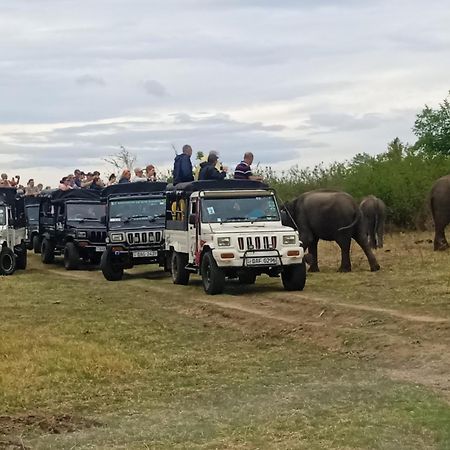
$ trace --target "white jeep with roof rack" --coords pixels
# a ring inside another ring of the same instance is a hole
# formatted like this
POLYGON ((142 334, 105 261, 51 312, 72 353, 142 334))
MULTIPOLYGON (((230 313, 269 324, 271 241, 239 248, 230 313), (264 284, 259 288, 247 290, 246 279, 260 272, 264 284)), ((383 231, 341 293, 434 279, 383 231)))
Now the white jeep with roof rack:
POLYGON ((16 269, 22 270, 26 269, 27 263, 27 251, 25 242, 26 236, 24 202, 23 196, 19 196, 15 188, 3 187, 0 190, 0 275, 12 275, 16 269))
POLYGON ((218 294, 224 290, 226 278, 238 278, 242 284, 253 284, 258 275, 281 276, 283 285, 286 290, 303 290, 306 279, 306 268, 303 260, 304 252, 300 244, 298 232, 292 228, 282 225, 280 212, 274 191, 262 183, 254 181, 230 180, 221 181, 203 181, 179 184, 167 192, 167 209, 165 243, 169 267, 175 284, 187 284, 191 273, 201 274, 205 292, 209 294, 218 294))

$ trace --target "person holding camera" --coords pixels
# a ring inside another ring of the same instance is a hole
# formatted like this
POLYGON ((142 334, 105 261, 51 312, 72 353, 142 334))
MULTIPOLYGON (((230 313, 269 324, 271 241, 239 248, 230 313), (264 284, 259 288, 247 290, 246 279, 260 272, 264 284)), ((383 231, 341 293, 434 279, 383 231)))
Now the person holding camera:
POLYGON ((199 180, 222 180, 226 178, 228 168, 220 166, 220 172, 216 167, 217 163, 219 159, 217 152, 211 151, 208 156, 208 158, 206 162, 201 163, 200 167, 201 167, 199 175, 199 180))
POLYGON ((13 178, 10 180, 8 180, 8 176, 6 173, 2 173, 0 177, 0 187, 14 187, 18 186, 20 180, 20 176, 18 175, 16 175, 15 179, 13 178))

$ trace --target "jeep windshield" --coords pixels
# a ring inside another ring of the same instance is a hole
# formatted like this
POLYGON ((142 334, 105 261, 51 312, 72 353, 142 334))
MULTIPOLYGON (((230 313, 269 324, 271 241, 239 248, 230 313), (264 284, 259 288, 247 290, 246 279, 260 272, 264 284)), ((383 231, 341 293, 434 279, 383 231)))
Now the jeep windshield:
POLYGON ((67 221, 90 222, 88 221, 96 222, 100 222, 101 218, 105 216, 105 205, 97 203, 69 203, 65 206, 67 206, 67 221))
POLYGON ((164 198, 146 198, 144 199, 123 199, 111 200, 109 203, 109 222, 111 228, 119 228, 125 225, 130 226, 142 227, 150 223, 165 219, 165 215, 166 203, 164 198))
POLYGON ((223 198, 205 198, 202 202, 202 222, 207 223, 246 222, 267 221, 279 221, 280 219, 277 205, 273 196, 262 196, 260 197, 245 197, 223 198))
POLYGON ((35 206, 30 206, 26 208, 26 215, 29 223, 30 222, 38 222, 39 220, 39 206, 37 205, 35 206))
POLYGON ((6 208, 4 206, 0 206, 0 226, 5 226, 6 224, 6 208))

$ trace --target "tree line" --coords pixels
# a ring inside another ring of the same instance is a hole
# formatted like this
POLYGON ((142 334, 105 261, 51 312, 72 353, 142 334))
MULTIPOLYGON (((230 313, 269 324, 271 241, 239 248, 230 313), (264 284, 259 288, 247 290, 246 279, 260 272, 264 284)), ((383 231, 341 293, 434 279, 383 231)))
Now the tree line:
POLYGON ((288 170, 278 173, 269 167, 259 168, 270 185, 274 187, 283 201, 289 200, 307 191, 320 188, 339 189, 348 192, 358 200, 368 194, 372 194, 384 200, 387 206, 387 222, 393 227, 413 229, 424 229, 430 220, 428 196, 432 185, 439 177, 450 173, 450 105, 447 98, 435 109, 426 105, 418 115, 412 128, 417 140, 413 145, 403 143, 398 137, 389 143, 385 151, 375 156, 364 153, 358 154, 349 161, 332 163, 328 165, 320 164, 313 167, 302 168, 295 166, 288 170))

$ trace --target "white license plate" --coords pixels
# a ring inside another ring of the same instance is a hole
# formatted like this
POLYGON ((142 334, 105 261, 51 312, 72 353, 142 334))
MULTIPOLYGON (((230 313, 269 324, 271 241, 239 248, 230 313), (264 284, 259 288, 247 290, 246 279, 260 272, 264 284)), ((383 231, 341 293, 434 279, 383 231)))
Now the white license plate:
POLYGON ((275 257, 248 257, 250 258, 246 258, 246 265, 249 266, 262 266, 260 265, 267 266, 279 265, 279 258, 275 257))
POLYGON ((143 250, 141 251, 133 251, 132 254, 134 258, 140 258, 157 257, 158 255, 158 251, 152 250, 143 250))
POLYGON ((96 246, 95 248, 95 252, 104 252, 106 249, 106 247, 104 246, 96 246))

